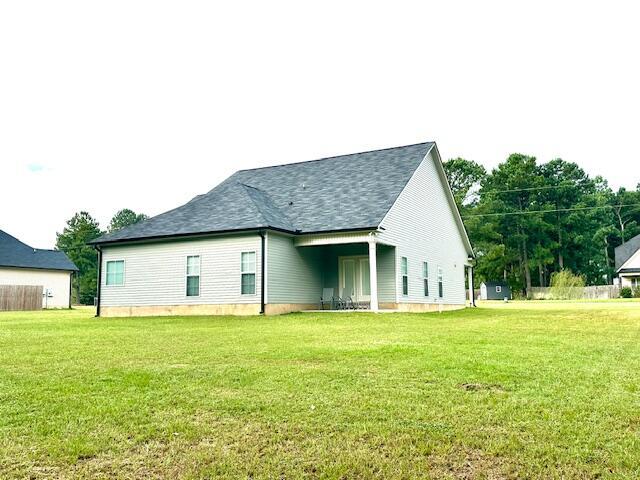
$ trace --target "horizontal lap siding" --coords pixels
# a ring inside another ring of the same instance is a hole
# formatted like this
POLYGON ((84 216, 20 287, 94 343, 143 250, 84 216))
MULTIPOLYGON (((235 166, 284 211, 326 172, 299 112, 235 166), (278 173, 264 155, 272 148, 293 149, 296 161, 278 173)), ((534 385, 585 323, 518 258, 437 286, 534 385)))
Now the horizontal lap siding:
POLYGON ((260 283, 261 241, 258 234, 212 238, 140 245, 104 247, 101 286, 101 306, 133 306, 176 305, 260 303, 260 283), (256 251, 256 293, 252 295, 241 295, 241 254, 245 251, 256 251), (200 297, 186 297, 186 258, 190 255, 201 255, 200 297), (123 286, 106 286, 106 262, 110 260, 125 260, 125 280, 123 286))
POLYGON ((318 303, 322 294, 322 283, 321 250, 316 247, 295 247, 293 237, 268 232, 267 245, 267 303, 271 304, 284 303, 318 303))
POLYGON ((378 298, 379 302, 391 303, 395 302, 396 291, 395 278, 395 248, 382 245, 377 245, 377 257, 378 298))
POLYGON ((380 240, 396 245, 395 266, 395 278, 398 301, 402 303, 426 303, 465 304, 465 266, 467 254, 462 235, 455 220, 454 213, 447 199, 446 185, 443 185, 437 172, 433 153, 429 153, 418 168, 381 224, 386 229, 379 234, 380 240), (404 255, 408 260, 409 296, 402 296, 401 259, 404 255), (423 261, 429 262, 429 297, 424 297, 422 270, 423 261), (444 299, 438 299, 437 267, 442 266, 444 273, 444 299))

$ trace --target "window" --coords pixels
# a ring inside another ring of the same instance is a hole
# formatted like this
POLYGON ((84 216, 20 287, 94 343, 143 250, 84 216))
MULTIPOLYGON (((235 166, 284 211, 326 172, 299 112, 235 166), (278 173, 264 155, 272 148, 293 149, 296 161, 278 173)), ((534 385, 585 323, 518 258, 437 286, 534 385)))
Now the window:
POLYGON ((502 291, 502 290, 501 286, 496 286, 496 293, 501 293, 502 291))
POLYGON ((408 296, 408 262, 406 257, 401 257, 401 264, 402 286, 402 294, 406 296, 407 294, 408 296))
POLYGON ((186 296, 200 296, 200 256, 187 256, 186 275, 186 296))
POLYGON ((423 277, 424 291, 424 295, 425 297, 429 296, 429 283, 428 279, 429 275, 428 262, 423 262, 423 277))
POLYGON ((118 260, 114 261, 106 261, 106 285, 111 286, 119 286, 124 285, 124 260, 118 260))
POLYGON ((440 267, 438 267, 437 272, 438 285, 438 289, 439 297, 443 299, 443 269, 440 267))
POLYGON ((241 294, 251 295, 256 293, 256 281, 255 277, 256 267, 256 252, 241 252, 241 294))

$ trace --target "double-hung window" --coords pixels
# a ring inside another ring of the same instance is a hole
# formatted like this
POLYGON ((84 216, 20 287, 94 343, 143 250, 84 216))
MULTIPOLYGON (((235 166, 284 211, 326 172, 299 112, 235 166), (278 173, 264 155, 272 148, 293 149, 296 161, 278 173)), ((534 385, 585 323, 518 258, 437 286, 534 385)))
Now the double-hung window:
POLYGON ((200 296, 200 256, 195 255, 193 256, 187 256, 186 273, 186 296, 200 296))
POLYGON ((439 266, 437 272, 438 286, 438 293, 440 298, 443 298, 443 269, 439 266))
POLYGON ((246 295, 251 295, 256 293, 256 252, 241 252, 241 294, 246 295))
POLYGON ((423 280, 424 296, 427 297, 429 296, 429 273, 428 262, 423 262, 423 280))
POLYGON ((408 262, 406 257, 401 257, 401 264, 402 286, 402 295, 407 296, 408 294, 408 262))
POLYGON ((120 286, 124 285, 124 260, 117 260, 113 261, 106 261, 106 285, 111 286, 120 286))

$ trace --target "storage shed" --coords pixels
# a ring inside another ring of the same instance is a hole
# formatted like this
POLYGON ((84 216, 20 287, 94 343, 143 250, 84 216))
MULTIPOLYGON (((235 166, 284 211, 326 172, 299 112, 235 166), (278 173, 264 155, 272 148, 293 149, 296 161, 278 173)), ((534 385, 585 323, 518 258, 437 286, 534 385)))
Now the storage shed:
POLYGON ((505 282, 489 281, 491 282, 483 282, 480 287, 480 300, 498 300, 511 299, 511 290, 509 285, 505 282))

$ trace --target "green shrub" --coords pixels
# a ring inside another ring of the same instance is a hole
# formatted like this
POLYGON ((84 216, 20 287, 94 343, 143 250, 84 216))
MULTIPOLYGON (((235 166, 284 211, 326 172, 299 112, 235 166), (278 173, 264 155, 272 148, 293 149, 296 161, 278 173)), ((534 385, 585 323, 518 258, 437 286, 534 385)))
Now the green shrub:
POLYGON ((583 298, 585 283, 584 277, 574 274, 569 270, 561 270, 563 271, 553 273, 551 277, 551 285, 550 294, 552 299, 578 299, 583 298))
POLYGON ((633 294, 634 298, 640 298, 640 286, 634 289, 633 294))
POLYGON ((622 287, 620 291, 620 297, 623 298, 632 298, 633 294, 632 288, 630 287, 622 287))

